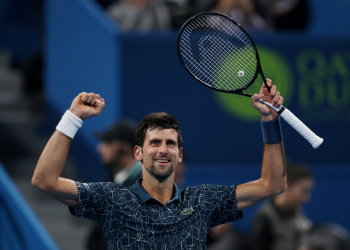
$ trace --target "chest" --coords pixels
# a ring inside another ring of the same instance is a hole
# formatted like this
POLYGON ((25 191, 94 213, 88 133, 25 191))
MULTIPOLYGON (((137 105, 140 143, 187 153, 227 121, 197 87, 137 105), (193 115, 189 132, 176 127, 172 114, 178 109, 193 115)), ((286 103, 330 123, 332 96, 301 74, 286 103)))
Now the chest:
POLYGON ((183 202, 183 203, 176 201, 171 202, 164 205, 156 201, 142 204, 138 203, 130 203, 123 206, 115 206, 105 213, 102 219, 102 225, 115 228, 126 227, 136 230, 143 230, 142 228, 152 231, 164 231, 181 230, 182 228, 186 228, 194 226, 198 228, 206 228, 208 219, 206 214, 198 203, 183 202))

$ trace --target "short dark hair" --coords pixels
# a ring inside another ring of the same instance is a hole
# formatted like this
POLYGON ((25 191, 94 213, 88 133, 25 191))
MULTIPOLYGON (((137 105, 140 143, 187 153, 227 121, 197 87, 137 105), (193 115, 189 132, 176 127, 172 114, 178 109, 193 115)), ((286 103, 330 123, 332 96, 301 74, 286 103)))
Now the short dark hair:
POLYGON ((288 185, 292 184, 299 180, 307 178, 313 178, 313 176, 309 169, 304 165, 299 163, 289 162, 287 160, 287 181, 288 185))
POLYGON ((145 116, 138 126, 136 133, 136 137, 137 145, 141 147, 143 147, 146 136, 147 130, 151 131, 154 129, 175 129, 178 134, 178 147, 181 148, 182 144, 182 135, 180 125, 176 119, 172 116, 164 112, 159 112, 157 113, 152 113, 145 116))

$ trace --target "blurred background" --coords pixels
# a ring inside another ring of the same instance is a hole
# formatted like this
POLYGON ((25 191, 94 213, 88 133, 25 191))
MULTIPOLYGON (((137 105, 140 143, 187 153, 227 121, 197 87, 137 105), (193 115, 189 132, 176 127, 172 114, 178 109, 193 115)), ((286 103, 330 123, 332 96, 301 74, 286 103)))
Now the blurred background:
MULTIPOLYGON (((109 171, 103 165, 96 149, 99 142, 93 133, 103 131, 115 122, 126 118, 138 123, 147 113, 164 111, 171 114, 180 122, 183 131, 186 166, 182 187, 207 183, 226 185, 239 184, 259 178, 263 149, 259 115, 252 109, 248 98, 215 92, 198 84, 181 65, 177 57, 176 44, 177 34, 183 23, 192 15, 205 11, 217 11, 229 15, 247 30, 257 44, 265 76, 271 78, 284 97, 286 106, 325 141, 317 151, 283 120, 282 125, 286 154, 289 161, 304 164, 314 176, 315 184, 310 200, 304 207, 305 213, 314 226, 330 223, 345 231, 350 230, 350 219, 348 215, 350 180, 349 140, 350 104, 350 0, 95 0, 0 0, 0 191, 0 249, 85 249, 92 222, 72 217, 66 207, 41 193, 30 185, 31 177, 41 152, 64 112, 77 94, 84 91, 98 93, 107 101, 103 115, 86 121, 72 143, 67 162, 62 176, 84 182, 105 181, 109 171)), ((243 220, 233 224, 244 236, 249 234, 253 216, 259 206, 246 209, 243 220)), ((262 84, 260 76, 256 85, 249 88, 248 93, 256 93, 262 84)))

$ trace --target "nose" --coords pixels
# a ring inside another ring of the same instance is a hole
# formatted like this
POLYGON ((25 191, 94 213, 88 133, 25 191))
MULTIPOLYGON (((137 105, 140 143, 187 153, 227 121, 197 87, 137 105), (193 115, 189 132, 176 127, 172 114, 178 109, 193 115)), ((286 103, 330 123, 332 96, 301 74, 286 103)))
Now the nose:
POLYGON ((167 154, 167 147, 166 143, 162 143, 159 148, 159 153, 162 154, 167 154))

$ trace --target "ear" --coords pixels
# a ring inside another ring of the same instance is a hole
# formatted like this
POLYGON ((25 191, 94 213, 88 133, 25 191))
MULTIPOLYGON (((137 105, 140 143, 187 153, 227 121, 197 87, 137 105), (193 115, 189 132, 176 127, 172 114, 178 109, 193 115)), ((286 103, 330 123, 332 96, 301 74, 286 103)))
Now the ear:
POLYGON ((177 163, 181 163, 183 158, 183 148, 180 148, 179 152, 179 156, 177 162, 177 163))
POLYGON ((134 155, 136 160, 141 161, 142 161, 142 148, 140 146, 136 145, 134 148, 134 155))

